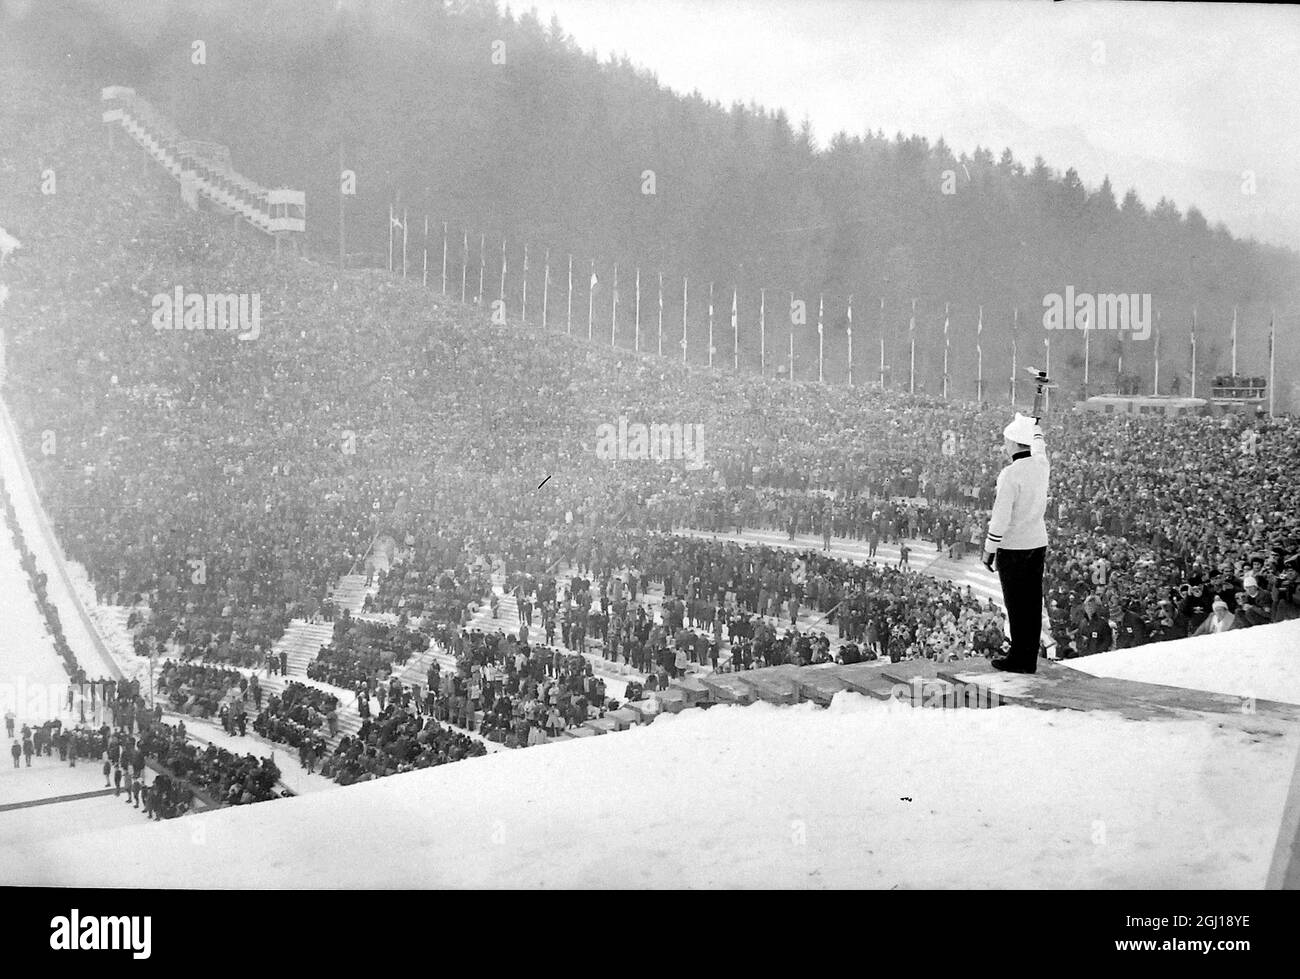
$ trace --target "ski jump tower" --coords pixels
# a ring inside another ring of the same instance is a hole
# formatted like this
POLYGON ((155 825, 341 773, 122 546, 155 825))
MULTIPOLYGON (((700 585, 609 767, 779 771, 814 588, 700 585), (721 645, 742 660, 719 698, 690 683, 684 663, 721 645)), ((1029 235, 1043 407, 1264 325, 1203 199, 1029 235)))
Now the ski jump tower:
POLYGON ((119 126, 179 183, 181 201, 196 211, 203 203, 274 238, 278 252, 282 240, 300 252, 305 230, 306 201, 304 192, 283 187, 265 188, 237 172, 232 166, 228 148, 221 144, 187 139, 154 107, 129 87, 111 86, 101 90, 101 100, 108 105, 102 113, 102 121, 109 126, 119 126))

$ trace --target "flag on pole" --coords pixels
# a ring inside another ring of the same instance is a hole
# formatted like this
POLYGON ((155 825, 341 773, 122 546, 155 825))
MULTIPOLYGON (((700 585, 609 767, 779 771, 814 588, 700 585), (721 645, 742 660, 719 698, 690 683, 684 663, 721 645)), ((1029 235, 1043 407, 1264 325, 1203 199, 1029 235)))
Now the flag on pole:
POLYGON ((688 296, 688 277, 684 277, 683 284, 682 338, 681 340, 682 358, 684 365, 687 361, 687 350, 688 346, 687 335, 687 318, 688 296))
POLYGON ((546 249, 544 259, 543 309, 542 316, 542 329, 545 330, 547 326, 548 303, 549 293, 549 249, 546 249))
POLYGON ((945 316, 943 332, 944 340, 943 383, 943 395, 946 399, 948 393, 949 369, 949 304, 945 302, 945 316))
POLYGON ((818 319, 817 328, 819 339, 818 377, 819 383, 824 383, 824 342, 823 319, 824 297, 819 293, 818 319))
POLYGON ((406 279, 408 266, 407 257, 407 231, 409 224, 408 210, 404 209, 403 216, 403 220, 401 224, 402 230, 402 270, 403 278, 406 279))
POLYGON ((1156 317, 1154 335, 1154 346, 1153 361, 1154 367, 1153 392, 1154 396, 1159 394, 1160 346, 1160 330, 1161 318, 1160 311, 1156 310, 1156 317))
POLYGON ((1231 335, 1231 367, 1234 384, 1237 374, 1237 309, 1234 305, 1231 335))
POLYGON ((1017 382, 1018 327, 1018 307, 1013 310, 1012 355, 1012 360, 1010 386, 1011 399, 1013 406, 1016 400, 1017 382))
POLYGON ((598 281, 594 266, 594 257, 591 261, 589 296, 588 335, 589 343, 593 338, 594 296, 594 292, 597 285, 598 281))
POLYGON ((657 349, 658 355, 662 357, 663 353, 663 312, 664 308, 663 293, 663 273, 659 270, 658 275, 658 334, 657 349))
POLYGON ((853 334, 852 327, 852 305, 853 297, 851 293, 846 306, 847 326, 846 331, 848 343, 848 383, 850 387, 853 385, 853 347, 852 338, 853 334))
POLYGON ((738 371, 739 342, 738 341, 738 304, 737 288, 733 285, 733 298, 731 312, 731 322, 733 329, 733 370, 738 371))
POLYGON ((909 393, 915 394, 915 312, 916 300, 912 299, 911 316, 909 325, 910 349, 909 386, 909 393))
POLYGON ((1084 346, 1084 391, 1086 397, 1089 380, 1090 362, 1090 342, 1091 325, 1090 318, 1085 309, 1084 329, 1085 333, 1084 346))
POLYGON ((981 341, 982 329, 982 305, 980 305, 978 315, 976 337, 977 361, 977 401, 982 402, 982 345, 981 341))
POLYGON ((714 328, 714 306, 713 297, 714 283, 710 282, 709 287, 708 310, 708 367, 713 368, 713 359, 715 351, 713 326, 714 328))
POLYGON ((523 277, 521 304, 521 321, 526 322, 527 295, 528 275, 528 247, 526 243, 523 248, 523 277))
POLYGON ((1269 373, 1268 380, 1269 402, 1269 415, 1271 419, 1274 415, 1274 350, 1275 346, 1274 325, 1274 313, 1270 309, 1269 340, 1269 373))
POLYGON ((1196 337, 1197 315, 1196 307, 1194 305, 1192 313, 1191 338, 1191 396, 1195 397, 1197 373, 1197 356, 1196 337))
POLYGON ((478 290, 476 298, 476 303, 482 304, 484 297, 485 254, 485 233, 482 233, 480 241, 480 260, 478 290))
POLYGON ((880 301, 880 335, 879 339, 880 347, 880 357, 879 368, 880 376, 879 381, 882 392, 885 387, 885 371, 886 367, 885 358, 885 301, 883 296, 880 301))

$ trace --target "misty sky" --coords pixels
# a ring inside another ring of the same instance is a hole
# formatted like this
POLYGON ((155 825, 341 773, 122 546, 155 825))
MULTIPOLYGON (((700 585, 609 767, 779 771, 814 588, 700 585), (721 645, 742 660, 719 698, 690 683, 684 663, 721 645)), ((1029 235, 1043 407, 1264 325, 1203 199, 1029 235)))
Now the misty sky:
POLYGON ((584 50, 624 53, 678 91, 697 89, 707 98, 784 107, 796 126, 806 113, 823 144, 837 129, 860 133, 866 128, 946 138, 955 151, 1009 146, 1027 164, 1038 152, 1060 171, 1073 164, 1091 187, 1109 172, 1119 192, 1134 184, 1149 205, 1166 193, 1183 208, 1195 202, 1211 220, 1224 219, 1234 232, 1300 247, 1300 45, 1300 10, 1279 5, 1095 2, 1059 4, 1027 0, 528 0, 513 9, 535 6, 546 24, 554 12, 584 50), (1242 195, 1242 171, 1256 173, 1258 195, 1242 195))

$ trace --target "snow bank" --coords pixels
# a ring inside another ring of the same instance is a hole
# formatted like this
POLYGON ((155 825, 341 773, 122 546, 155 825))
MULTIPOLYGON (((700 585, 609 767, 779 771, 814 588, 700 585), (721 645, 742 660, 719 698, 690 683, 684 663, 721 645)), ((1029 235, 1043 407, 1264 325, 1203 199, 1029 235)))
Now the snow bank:
POLYGON ((1130 721, 1108 713, 1055 712, 1009 707, 981 711, 916 709, 840 693, 831 709, 719 706, 623 733, 499 754, 332 791, 142 826, 40 840, 6 858, 3 883, 194 887, 872 887, 1143 887, 1256 888, 1265 881, 1297 748, 1297 736, 1256 736, 1198 721, 1130 721))
POLYGON ((1170 685, 1244 697, 1300 704, 1300 619, 1271 626, 1261 626, 1220 634, 1147 645, 1064 661, 1066 665, 1096 676, 1170 685))

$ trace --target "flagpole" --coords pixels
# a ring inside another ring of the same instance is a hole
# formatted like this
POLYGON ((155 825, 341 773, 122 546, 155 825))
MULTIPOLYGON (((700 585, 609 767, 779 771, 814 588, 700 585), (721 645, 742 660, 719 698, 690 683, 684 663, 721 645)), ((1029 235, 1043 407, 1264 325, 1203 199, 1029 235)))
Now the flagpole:
POLYGON ((909 394, 915 394, 915 313, 916 299, 912 299, 912 310, 909 328, 910 338, 910 362, 909 385, 909 394))
POLYGON ((854 364, 853 357, 852 304, 853 297, 851 294, 848 299, 847 308, 847 312, 848 324, 847 329, 848 351, 848 386, 853 387, 853 368, 854 364))
POLYGON ((713 369, 714 345, 714 301, 713 297, 714 287, 712 280, 709 284, 708 301, 708 368, 713 369))
POLYGON ((1161 318, 1160 311, 1156 310, 1156 316, 1154 346, 1154 373, 1153 396, 1159 396, 1159 374, 1160 362, 1159 358, 1160 348, 1160 328, 1161 318))
POLYGON ((977 404, 983 404, 982 391, 982 342, 981 338, 982 334, 982 304, 979 308, 977 327, 977 404))
POLYGON ((737 287, 733 285, 732 321, 733 331, 733 371, 739 373, 739 351, 738 328, 738 300, 737 287))
POLYGON ((1274 417, 1274 376, 1275 354, 1275 311, 1270 310, 1269 357, 1269 378, 1268 382, 1269 394, 1269 415, 1270 419, 1274 417))
POLYGON ((409 208, 404 208, 402 231, 403 229, 402 251, 403 280, 407 277, 408 262, 407 261, 407 243, 409 223, 409 208))
POLYGON ((547 327, 548 297, 549 295, 549 249, 546 249, 544 259, 544 274, 543 297, 542 329, 545 331, 547 327))
POLYGON ((526 322, 527 287, 528 283, 528 248, 526 242, 523 248, 523 278, 521 301, 521 321, 526 322))
POLYGON ((594 289, 596 282, 596 276, 594 268, 594 257, 590 262, 589 295, 588 339, 590 343, 593 339, 594 296, 594 289))
POLYGON ((345 195, 343 191, 343 173, 345 166, 343 144, 339 146, 339 171, 340 175, 339 194, 339 265, 341 270, 346 269, 345 236, 345 195))
POLYGON ((481 305, 484 298, 485 253, 485 233, 481 233, 480 246, 480 264, 477 297, 476 301, 481 305))
POLYGON ((1090 317, 1085 316, 1085 323, 1084 327, 1085 335, 1085 349, 1084 378, 1084 398, 1086 399, 1088 395, 1090 359, 1090 344, 1091 322, 1090 317))
POLYGON ((428 227, 428 217, 426 213, 424 221, 424 239, 422 251, 422 285, 427 289, 427 249, 428 227))
POLYGON ((1191 333, 1191 397, 1195 398, 1197 371, 1197 359, 1196 336, 1197 314, 1196 308, 1194 305, 1193 310, 1191 333))
POLYGON ((819 384, 824 384, 824 333, 823 322, 824 298, 822 294, 819 294, 818 323, 817 326, 819 338, 818 376, 819 384))
POLYGON ((503 312, 505 307, 504 305, 505 287, 507 271, 507 248, 506 241, 503 237, 502 246, 502 258, 500 278, 499 297, 503 307, 503 312))
POLYGON ((1018 330, 1018 307, 1013 310, 1012 358, 1011 383, 1011 400, 1013 407, 1016 402, 1017 364, 1018 330))
POLYGON ((683 299, 682 328, 682 339, 681 343, 682 351, 682 363, 687 364, 687 316, 688 294, 688 278, 684 276, 683 299))
POLYGON ((611 347, 616 347, 617 314, 618 292, 618 267, 616 262, 613 267, 613 278, 611 312, 611 347))
POLYGON ((568 261, 567 305, 566 320, 566 331, 568 335, 572 335, 572 292, 573 270, 573 262, 572 255, 568 254, 568 261))
MULTIPOLYGON (((1050 378, 1050 337, 1046 337, 1044 341, 1046 352, 1046 357, 1045 370, 1050 378)), ((1044 411, 1048 410, 1050 403, 1050 387, 1044 390, 1044 411)))
POLYGON ((664 306, 663 301, 663 274, 660 270, 658 273, 658 326, 657 324, 658 335, 657 348, 658 356, 663 357, 663 310, 664 306))
POLYGON ((447 243, 448 223, 444 220, 443 248, 442 253, 441 293, 446 296, 447 251, 447 243))
POLYGON ((765 376, 765 290, 761 289, 760 292, 760 376, 765 376))
POLYGON ((946 401, 948 395, 949 369, 949 304, 945 302, 944 341, 943 380, 943 396, 946 401))
POLYGON ((388 270, 391 274, 393 270, 393 237, 392 230, 395 220, 392 203, 390 201, 389 210, 390 218, 388 228, 388 270))
POLYGON ((1237 309, 1234 305, 1233 314, 1231 345, 1231 370, 1233 379, 1232 383, 1235 384, 1237 375, 1237 309))
POLYGON ((639 318, 640 296, 640 278, 639 267, 635 268, 635 289, 634 312, 634 351, 639 353, 639 318))
POLYGON ((881 392, 885 390, 885 300, 883 296, 880 301, 880 335, 879 339, 880 347, 879 380, 881 392))
POLYGON ((466 300, 467 296, 467 279, 468 257, 468 234, 467 229, 463 229, 462 266, 462 287, 461 300, 463 304, 466 300))
MULTIPOLYGON (((791 314, 790 321, 790 325, 788 349, 788 380, 793 382, 794 378, 794 324, 793 317, 791 314)), ((794 293, 792 290, 790 304, 792 312, 794 307, 795 297, 794 293)))

